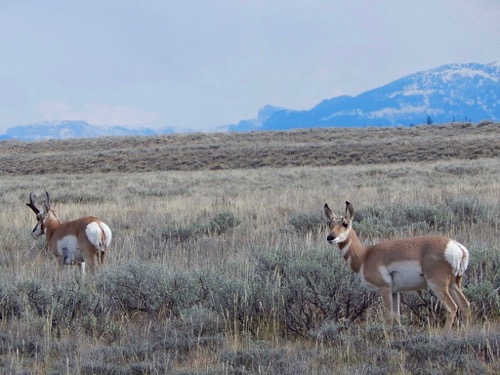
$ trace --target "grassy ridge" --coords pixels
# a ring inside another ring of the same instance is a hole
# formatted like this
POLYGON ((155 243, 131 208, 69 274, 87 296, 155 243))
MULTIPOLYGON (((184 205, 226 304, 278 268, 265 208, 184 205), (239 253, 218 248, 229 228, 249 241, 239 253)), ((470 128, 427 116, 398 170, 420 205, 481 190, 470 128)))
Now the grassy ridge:
MULTIPOLYGON (((221 137, 237 138, 244 135, 207 134, 146 139, 111 139, 30 143, 8 143, 8 147, 18 147, 14 159, 24 158, 25 170, 3 174, 0 183, 0 366, 2 373, 27 374, 129 374, 279 374, 384 374, 497 373, 500 369, 500 296, 500 237, 499 158, 471 152, 456 159, 440 151, 443 160, 416 162, 389 162, 385 159, 325 166, 293 166, 232 169, 203 168, 193 171, 147 171, 133 167, 122 172, 110 171, 34 174, 25 172, 51 155, 46 146, 54 146, 53 155, 63 155, 69 164, 92 156, 90 144, 137 142, 127 155, 155 152, 142 142, 179 141, 177 149, 204 149, 221 137), (464 281, 465 293, 472 303, 473 325, 452 335, 442 334, 444 313, 430 292, 403 293, 403 329, 391 338, 383 321, 384 313, 378 295, 364 291, 359 282, 346 268, 336 248, 327 245, 322 207, 326 201, 339 215, 349 199, 358 211, 354 225, 363 241, 370 243, 389 238, 431 233, 447 234, 468 246, 472 259, 464 281), (36 221, 26 205, 30 190, 39 193, 49 190, 63 220, 96 214, 111 226, 114 236, 106 267, 92 280, 81 282, 75 267, 58 273, 43 240, 33 240, 29 234, 36 221)), ((461 136, 441 127, 431 128, 439 133, 413 137, 404 132, 420 128, 392 130, 390 140, 383 129, 345 130, 344 138, 335 138, 333 129, 327 141, 320 136, 301 148, 306 156, 315 153, 316 142, 336 151, 337 139, 345 150, 371 145, 364 150, 376 150, 375 142, 390 142, 399 156, 405 154, 397 148, 429 144, 446 133, 457 145, 498 144, 498 130, 493 126, 467 127, 461 136)), ((272 139, 281 147, 296 135, 284 133, 246 135, 272 139)), ((274 142, 253 141, 254 149, 265 151, 274 142)), ((322 133, 321 129, 302 132, 322 133)))
POLYGON ((470 159, 500 156, 500 124, 486 123, 476 126, 468 123, 438 126, 418 126, 410 128, 356 128, 352 129, 332 128, 299 130, 284 132, 185 134, 149 137, 125 137, 34 142, 5 141, 0 143, 0 175, 15 174, 70 173, 95 172, 134 172, 178 170, 183 171, 207 170, 248 169, 265 167, 355 165, 412 161, 446 160, 455 158, 470 159))

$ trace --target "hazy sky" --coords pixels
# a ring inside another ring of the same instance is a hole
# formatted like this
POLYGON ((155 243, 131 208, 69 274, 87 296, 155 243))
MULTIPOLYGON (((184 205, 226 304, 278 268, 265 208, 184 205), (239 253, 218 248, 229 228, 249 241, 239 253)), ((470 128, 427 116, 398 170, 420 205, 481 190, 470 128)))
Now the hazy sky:
POLYGON ((9 127, 42 121, 63 120, 84 120, 95 125, 119 125, 157 128, 172 127, 178 130, 209 131, 244 119, 255 118, 259 109, 268 104, 294 109, 308 109, 325 99, 341 95, 355 95, 413 73, 450 63, 489 62, 500 60, 500 0, 306 0, 84 0, 0 0, 0 134, 9 127))

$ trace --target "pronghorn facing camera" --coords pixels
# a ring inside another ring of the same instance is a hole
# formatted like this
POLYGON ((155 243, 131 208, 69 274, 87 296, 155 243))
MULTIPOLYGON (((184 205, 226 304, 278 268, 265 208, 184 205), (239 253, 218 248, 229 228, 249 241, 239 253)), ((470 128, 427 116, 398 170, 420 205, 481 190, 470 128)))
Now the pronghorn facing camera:
POLYGON ((399 324, 400 308, 400 292, 419 290, 429 286, 446 310, 445 330, 450 330, 459 308, 467 323, 470 315, 470 304, 464 295, 461 289, 462 278, 467 267, 469 258, 468 250, 461 244, 447 237, 441 236, 426 236, 406 238, 387 241, 368 246, 362 244, 352 226, 354 215, 354 208, 350 202, 346 202, 345 217, 339 217, 333 214, 326 203, 324 207, 325 214, 329 221, 329 233, 326 240, 331 244, 337 244, 339 249, 350 268, 356 273, 364 286, 371 291, 377 291, 381 294, 385 307, 389 311, 391 319, 396 318, 399 324))
POLYGON ((105 252, 110 244, 112 236, 111 230, 105 223, 94 217, 86 217, 75 220, 62 223, 52 208, 49 193, 46 191, 46 197, 43 213, 35 205, 34 193, 30 193, 29 198, 30 202, 26 204, 35 212, 38 221, 32 232, 34 238, 45 235, 49 245, 49 249, 56 258, 59 266, 78 264, 83 275, 85 272, 85 264, 88 264, 89 272, 94 274, 95 268, 95 258, 97 258, 98 263, 102 264, 105 256, 105 252))

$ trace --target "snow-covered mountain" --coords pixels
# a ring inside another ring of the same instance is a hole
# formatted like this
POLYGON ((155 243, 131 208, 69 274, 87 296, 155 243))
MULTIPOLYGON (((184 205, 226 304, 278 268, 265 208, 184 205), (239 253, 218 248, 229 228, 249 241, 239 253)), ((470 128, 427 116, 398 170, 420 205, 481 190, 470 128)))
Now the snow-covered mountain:
POLYGON ((43 122, 19 126, 7 129, 6 133, 0 136, 0 140, 13 139, 28 141, 38 140, 53 139, 84 138, 91 138, 109 136, 137 136, 172 133, 172 130, 168 129, 157 131, 145 128, 128 128, 119 126, 105 127, 99 127, 91 125, 83 121, 55 121, 51 122, 43 122))
POLYGON ((257 119, 245 120, 229 127, 230 131, 262 130, 278 130, 313 127, 332 127, 387 126, 420 124, 429 122, 436 123, 445 123, 462 121, 479 122, 483 120, 500 120, 500 63, 481 64, 480 63, 446 65, 430 70, 416 73, 394 81, 386 85, 366 92, 354 97, 348 96, 341 96, 325 100, 309 110, 299 111, 268 106, 259 112, 257 119))
MULTIPOLYGON (((423 123, 478 122, 485 120, 500 121, 500 62, 487 64, 449 64, 431 70, 415 73, 356 96, 340 96, 325 100, 309 110, 300 111, 267 105, 262 108, 255 119, 244 120, 223 128, 232 131, 271 130, 285 130, 297 128, 322 127, 404 126, 423 123)), ((105 127, 97 127, 82 121, 60 121, 56 122, 43 122, 9 128, 0 139, 34 140, 114 136, 135 136, 173 133, 173 129, 154 130, 145 128, 105 127)))

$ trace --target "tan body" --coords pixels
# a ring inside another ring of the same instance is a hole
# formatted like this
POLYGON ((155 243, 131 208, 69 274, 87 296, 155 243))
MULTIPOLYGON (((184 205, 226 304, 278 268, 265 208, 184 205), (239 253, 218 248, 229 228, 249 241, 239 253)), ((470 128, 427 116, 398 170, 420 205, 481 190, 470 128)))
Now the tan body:
POLYGON ((469 255, 467 249, 459 243, 447 237, 441 236, 425 236, 386 241, 370 246, 363 246, 352 226, 352 220, 354 216, 354 209, 350 203, 346 201, 346 213, 344 217, 336 217, 325 203, 325 214, 329 220, 330 233, 327 238, 329 243, 336 243, 353 272, 357 273, 363 285, 369 290, 380 292, 386 309, 399 321, 400 309, 400 292, 418 290, 429 286, 433 292, 443 305, 447 312, 445 329, 450 330, 458 309, 463 313, 468 321, 470 311, 470 304, 462 292, 461 288, 462 278, 468 264, 469 255))
POLYGON ((108 249, 112 236, 110 228, 104 223, 95 217, 87 217, 63 223, 59 220, 55 212, 50 206, 50 198, 47 192, 47 199, 44 205, 44 213, 40 212, 33 202, 33 194, 30 194, 30 202, 28 205, 37 215, 38 222, 34 229, 32 234, 34 238, 45 235, 48 242, 50 251, 55 257, 59 266, 78 264, 83 274, 87 263, 90 273, 94 273, 96 258, 98 263, 103 264, 106 250, 108 249))

